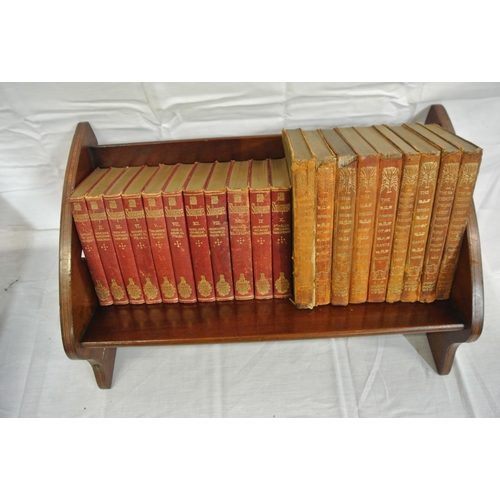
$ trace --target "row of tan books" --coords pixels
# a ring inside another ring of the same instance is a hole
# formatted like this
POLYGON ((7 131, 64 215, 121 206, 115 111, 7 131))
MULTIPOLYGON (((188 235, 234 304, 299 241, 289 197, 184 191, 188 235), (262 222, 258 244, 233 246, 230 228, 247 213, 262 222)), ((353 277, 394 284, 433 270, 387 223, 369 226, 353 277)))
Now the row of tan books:
POLYGON ((292 179, 294 300, 297 307, 310 309, 324 304, 343 305, 368 302, 431 302, 449 297, 463 237, 472 203, 473 192, 482 156, 480 148, 437 125, 406 124, 399 126, 346 127, 329 130, 304 131, 300 129, 283 130, 283 144, 292 179))
POLYGON ((290 297, 292 288, 291 263, 291 183, 285 159, 258 160, 149 166, 136 166, 95 170, 71 193, 70 202, 74 220, 100 305, 210 302, 215 301, 281 298, 290 297))

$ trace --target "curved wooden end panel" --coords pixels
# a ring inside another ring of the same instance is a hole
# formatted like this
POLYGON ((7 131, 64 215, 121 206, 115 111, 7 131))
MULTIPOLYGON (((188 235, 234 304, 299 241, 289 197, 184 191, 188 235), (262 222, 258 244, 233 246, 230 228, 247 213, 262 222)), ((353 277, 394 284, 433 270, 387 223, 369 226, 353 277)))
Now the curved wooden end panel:
POLYGON ((80 339, 98 305, 97 299, 87 266, 82 258, 82 249, 73 222, 69 198, 74 189, 94 168, 90 148, 97 145, 97 140, 90 125, 86 123, 78 123, 73 139, 69 155, 63 188, 61 209, 59 254, 59 282, 61 330, 64 349, 69 358, 88 360, 92 365, 99 386, 104 388, 110 386, 115 353, 111 353, 104 349, 84 349, 80 347, 80 339))
MULTIPOLYGON (((443 375, 450 373, 456 351, 460 344, 477 340, 482 331, 484 316, 484 299, 482 265, 478 225, 475 210, 473 203, 466 231, 462 243, 460 254, 450 298, 463 317, 466 328, 459 331, 432 333, 427 334, 428 340, 438 372, 443 375)), ((433 105, 430 109, 425 123, 438 123, 449 131, 454 133, 454 129, 448 114, 442 105, 433 105)))

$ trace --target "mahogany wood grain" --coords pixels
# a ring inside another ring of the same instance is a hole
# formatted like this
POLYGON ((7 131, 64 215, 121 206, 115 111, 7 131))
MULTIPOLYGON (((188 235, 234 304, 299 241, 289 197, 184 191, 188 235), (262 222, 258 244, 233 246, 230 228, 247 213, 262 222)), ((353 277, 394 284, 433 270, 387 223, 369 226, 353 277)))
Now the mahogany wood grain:
MULTIPOLYGON (((481 333, 483 327, 484 311, 484 298, 482 265, 478 225, 474 205, 470 213, 466 232, 462 242, 458 265, 456 271, 450 297, 454 305, 464 318, 465 329, 458 331, 453 331, 437 334, 432 332, 426 333, 438 373, 444 375, 450 372, 456 351, 460 344, 477 340, 481 333)), ((430 109, 425 123, 437 123, 449 131, 455 133, 453 125, 443 105, 433 105, 430 109)))
POLYGON ((73 222, 69 200, 70 194, 79 183, 95 168, 90 153, 90 147, 96 145, 97 141, 92 129, 88 123, 79 123, 76 129, 70 151, 63 188, 60 227, 59 283, 60 291, 60 316, 63 345, 66 353, 71 359, 82 359, 87 360, 91 363, 99 388, 109 388, 111 384, 116 349, 106 349, 102 348, 90 349, 82 347, 80 341, 84 331, 98 306, 98 302, 90 275, 85 261, 81 258, 82 250, 73 222))
MULTIPOLYGON (((74 187, 95 168, 119 166, 200 161, 204 162, 272 158, 284 157, 281 135, 158 142, 99 146, 89 123, 81 123, 77 127, 69 156, 63 192, 60 245, 60 301, 61 325, 64 348, 70 359, 86 359, 92 365, 99 388, 110 388, 117 346, 128 346, 305 339, 391 334, 427 333, 438 372, 444 374, 450 372, 455 352, 460 343, 475 340, 481 333, 483 318, 483 293, 479 238, 475 213, 471 214, 450 299, 429 304, 411 303, 367 303, 343 307, 327 305, 310 310, 298 310, 287 300, 240 301, 190 304, 168 304, 101 307, 98 303, 73 223, 68 199, 74 187)), ((430 107, 427 122, 439 123, 449 130, 454 130, 445 109, 440 104, 430 107)))

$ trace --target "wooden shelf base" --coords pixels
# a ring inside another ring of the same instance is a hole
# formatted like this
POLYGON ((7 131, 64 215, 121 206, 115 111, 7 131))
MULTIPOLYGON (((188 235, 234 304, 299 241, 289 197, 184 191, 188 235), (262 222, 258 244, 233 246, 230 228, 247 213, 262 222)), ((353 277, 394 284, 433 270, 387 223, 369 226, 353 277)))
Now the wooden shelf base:
MULTIPOLYGON (((474 209, 470 216, 450 299, 429 304, 411 303, 368 303, 343 307, 323 306, 310 310, 298 310, 289 300, 257 300, 188 304, 168 304, 100 307, 98 302, 72 219, 69 197, 74 188, 95 168, 134 165, 201 161, 206 162, 274 158, 284 157, 281 135, 270 136, 161 142, 99 146, 89 123, 82 123, 77 126, 69 157, 63 192, 60 235, 60 301, 62 338, 65 351, 70 358, 85 360, 91 363, 99 388, 111 388, 116 348, 127 346, 155 346, 185 344, 310 339, 377 335, 426 333, 438 372, 442 374, 449 373, 457 347, 462 343, 476 340, 481 333, 483 321, 483 283, 478 228, 474 209)), ((429 111, 427 122, 439 123, 452 131, 451 122, 443 106, 435 105, 429 111)))

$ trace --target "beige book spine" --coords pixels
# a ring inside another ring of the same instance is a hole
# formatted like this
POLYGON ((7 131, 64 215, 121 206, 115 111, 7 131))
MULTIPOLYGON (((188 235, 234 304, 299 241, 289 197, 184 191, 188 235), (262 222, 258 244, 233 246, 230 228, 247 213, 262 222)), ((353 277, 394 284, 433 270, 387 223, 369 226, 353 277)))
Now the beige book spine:
POLYGON ((394 230, 396 213, 399 195, 402 164, 402 160, 400 156, 399 158, 384 158, 380 160, 380 170, 379 191, 375 224, 368 297, 368 302, 384 302, 386 297, 391 256, 393 245, 394 230))
POLYGON ((436 298, 436 289, 442 255, 447 234, 454 200, 462 152, 455 152, 442 156, 438 177, 433 211, 426 250, 420 287, 419 302, 433 302, 436 298))
POLYGON ((316 171, 317 198, 316 233, 316 284, 315 297, 316 305, 323 305, 331 303, 332 253, 333 224, 334 216, 334 199, 336 162, 330 161, 326 161, 319 164, 316 171))
POLYGON ((404 156, 399 199, 394 231, 393 247, 390 264, 389 275, 386 297, 387 302, 392 303, 400 301, 403 289, 403 284, 405 265, 412 224, 413 213, 417 191, 417 186, 420 163, 420 154, 404 156))
POLYGON ((436 288, 436 298, 440 300, 449 298, 455 272, 457 266, 461 243, 467 223, 473 200, 473 193, 482 157, 482 151, 471 153, 464 152, 459 170, 455 197, 452 209, 447 237, 444 248, 443 255, 436 288))
POLYGON ((379 156, 368 156, 366 157, 358 157, 358 171, 354 241, 350 293, 350 303, 363 303, 367 301, 371 258, 373 243, 379 180, 379 156))
POLYGON ((406 260, 403 284, 403 290, 401 296, 401 302, 414 302, 418 300, 419 286, 424 260, 426 246, 434 201, 439 166, 440 156, 426 153, 422 153, 418 182, 416 199, 406 260))
POLYGON ((335 202, 334 215, 335 213, 332 258, 332 285, 331 304, 346 306, 349 302, 350 281, 354 233, 356 201, 357 173, 357 159, 355 159, 347 165, 338 166, 336 175, 335 202))

